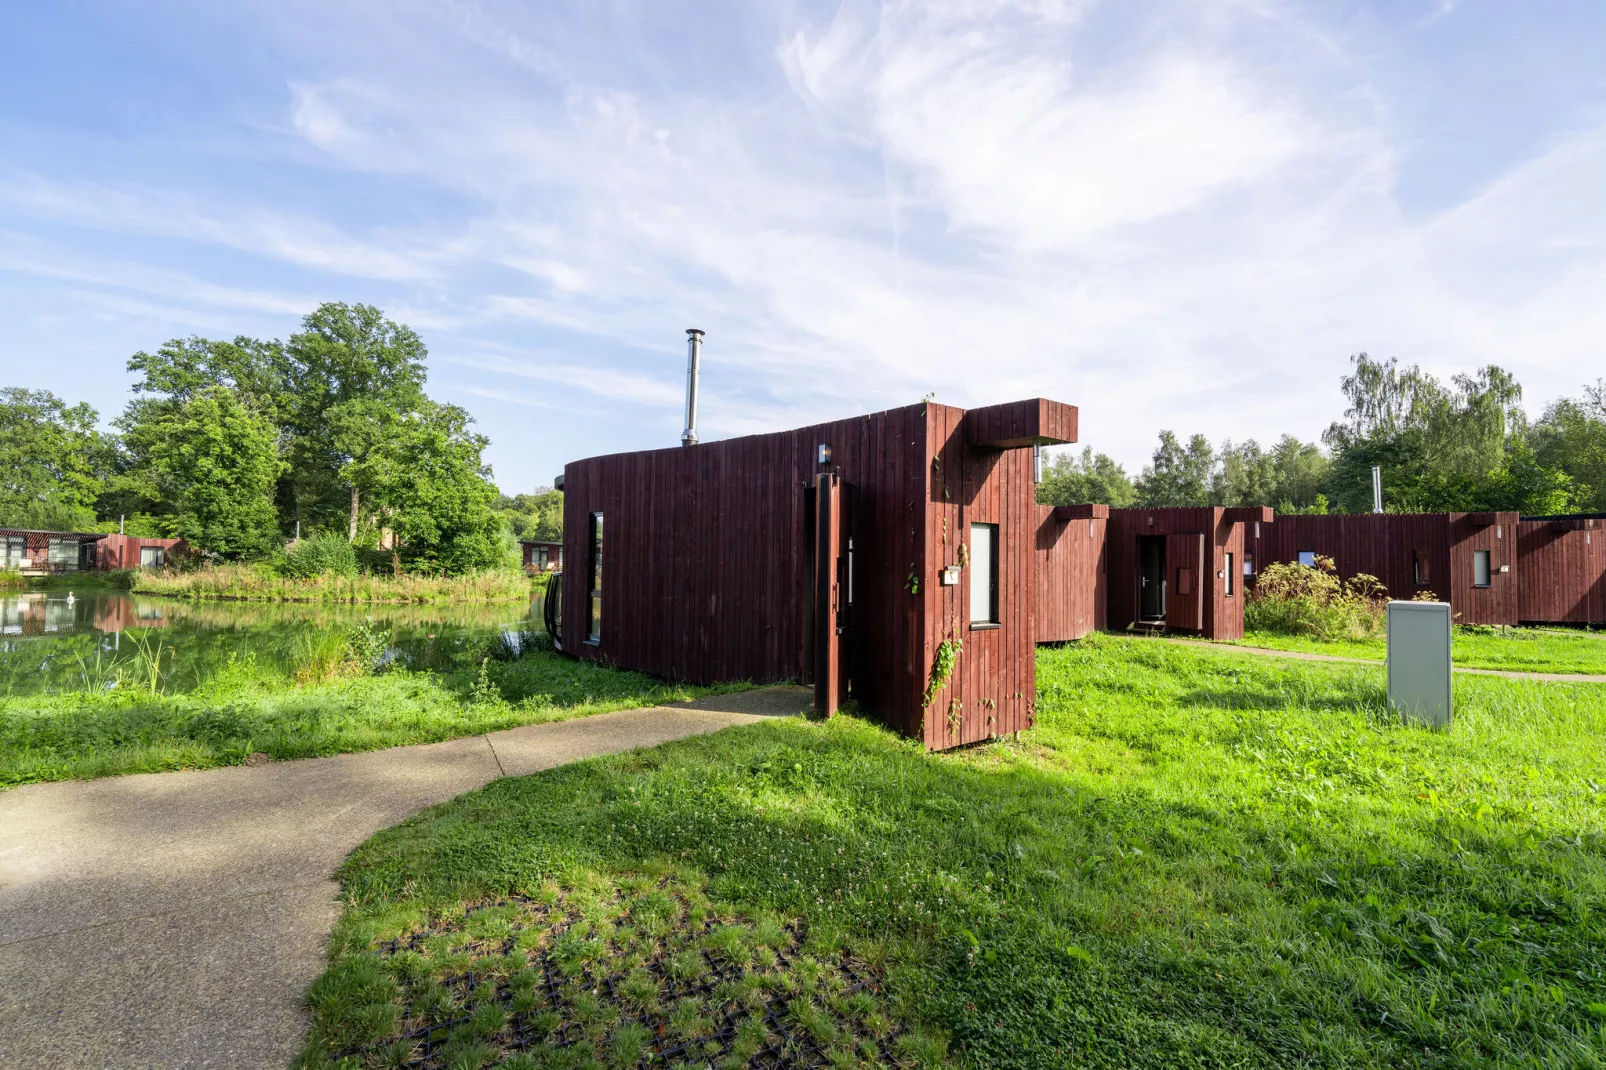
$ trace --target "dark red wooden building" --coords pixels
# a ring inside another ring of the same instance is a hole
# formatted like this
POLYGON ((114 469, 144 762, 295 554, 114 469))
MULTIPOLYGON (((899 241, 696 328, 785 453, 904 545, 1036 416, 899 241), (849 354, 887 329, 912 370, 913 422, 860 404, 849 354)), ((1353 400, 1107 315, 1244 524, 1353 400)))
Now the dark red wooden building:
POLYGON ((531 573, 559 570, 562 566, 562 551, 563 545, 561 541, 530 540, 520 540, 522 555, 522 566, 525 571, 531 573))
POLYGON ((1078 414, 1073 406, 1036 399, 970 410, 929 403, 779 433, 576 461, 565 468, 565 573, 560 635, 565 650, 580 657, 690 682, 800 680, 815 687, 817 708, 828 713, 850 698, 868 713, 937 750, 1022 729, 1032 724, 1035 690, 1037 553, 1042 519, 1036 502, 1032 446, 1074 442, 1078 414), (927 692, 940 649, 957 649, 951 678, 927 692))
POLYGON ((0 569, 18 570, 31 575, 83 571, 165 566, 172 557, 183 552, 186 544, 175 538, 145 538, 118 534, 50 531, 29 529, 0 529, 0 569))

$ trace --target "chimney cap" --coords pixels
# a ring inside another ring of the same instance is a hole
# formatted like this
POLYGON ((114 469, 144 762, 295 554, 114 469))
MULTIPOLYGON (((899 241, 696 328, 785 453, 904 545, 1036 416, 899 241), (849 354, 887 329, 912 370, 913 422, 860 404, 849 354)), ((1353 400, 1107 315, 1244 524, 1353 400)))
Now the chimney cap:
POLYGON ((689 328, 685 330, 688 335, 702 336, 706 333, 702 329, 696 328, 689 328))

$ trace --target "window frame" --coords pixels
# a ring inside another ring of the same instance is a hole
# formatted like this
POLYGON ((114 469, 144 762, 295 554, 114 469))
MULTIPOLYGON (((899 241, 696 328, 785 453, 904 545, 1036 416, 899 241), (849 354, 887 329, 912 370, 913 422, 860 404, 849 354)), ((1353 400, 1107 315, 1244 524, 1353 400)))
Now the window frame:
POLYGON ((165 548, 160 546, 140 546, 140 567, 154 567, 159 568, 165 566, 165 548), (146 560, 146 555, 150 555, 150 561, 146 560))
POLYGON ((1473 549, 1473 588, 1478 589, 1486 589, 1492 587, 1493 570, 1492 551, 1484 549, 1473 549), (1479 582, 1479 564, 1481 560, 1483 567, 1483 573, 1482 582, 1479 582))
POLYGON ((1225 567, 1223 571, 1224 579, 1224 597, 1231 598, 1235 596, 1236 590, 1234 582, 1235 556, 1232 551, 1224 551, 1225 567))
POLYGON ((971 630, 987 630, 1001 627, 1001 612, 998 573, 1001 542, 1000 525, 996 523, 976 522, 970 524, 968 551, 970 555, 969 622, 971 630), (986 532, 989 543, 989 558, 986 579, 985 616, 978 616, 977 599, 977 584, 983 575, 976 569, 975 540, 979 532, 986 532))
POLYGON ((589 547, 588 574, 588 596, 586 604, 586 638, 584 642, 589 645, 600 645, 601 637, 603 561, 605 525, 603 511, 591 511, 588 520, 588 543, 589 547))
POLYGON ((1296 563, 1303 567, 1316 568, 1315 559, 1318 555, 1316 551, 1312 550, 1300 550, 1296 552, 1296 563), (1310 560, 1305 560, 1308 556, 1310 560))
POLYGON ((1430 560, 1426 551, 1419 549, 1413 549, 1412 554, 1413 585, 1419 587, 1429 587, 1432 582, 1431 575, 1430 560))

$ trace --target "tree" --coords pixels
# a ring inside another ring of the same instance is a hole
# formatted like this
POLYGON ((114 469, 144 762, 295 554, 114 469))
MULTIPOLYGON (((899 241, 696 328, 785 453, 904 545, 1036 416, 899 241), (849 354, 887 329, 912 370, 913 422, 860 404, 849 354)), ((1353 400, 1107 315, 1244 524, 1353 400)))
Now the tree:
MULTIPOLYGON (((516 539, 526 539, 542 541, 561 541, 563 529, 563 492, 547 487, 539 487, 533 493, 511 496, 499 495, 494 506, 507 522, 510 533, 516 539)), ((1039 489, 1039 501, 1044 500, 1039 489)))
POLYGON ((278 431, 271 419, 243 402, 236 390, 211 384, 188 392, 183 400, 143 410, 128 426, 125 441, 135 463, 125 479, 129 487, 158 506, 166 532, 219 557, 236 558, 265 554, 278 543, 278 518, 272 494, 285 465, 278 452, 278 431))
POLYGON ((363 482, 382 462, 368 463, 371 454, 381 448, 387 418, 422 411, 428 401, 424 393, 426 346, 410 328, 390 321, 375 306, 325 303, 303 320, 302 330, 291 336, 285 348, 288 369, 287 428, 290 433, 294 505, 299 517, 329 527, 342 513, 349 538, 355 543, 362 525, 364 496, 376 488, 363 482))
POLYGON ((1146 466, 1136 483, 1137 503, 1144 506, 1207 506, 1212 504, 1211 488, 1215 464, 1214 452, 1204 435, 1195 434, 1184 448, 1172 431, 1163 430, 1150 467, 1146 466))
POLYGON ((498 563, 503 553, 503 522, 493 508, 497 496, 481 456, 489 440, 468 430, 471 420, 462 408, 429 402, 418 411, 384 417, 386 436, 354 464, 362 470, 345 473, 352 485, 367 487, 375 506, 396 535, 398 558, 412 569, 456 574, 486 569, 498 563))
POLYGON ((1252 439, 1240 445, 1225 441, 1218 454, 1218 465, 1212 479, 1212 500, 1214 504, 1228 506, 1271 506, 1285 512, 1316 507, 1326 484, 1330 462, 1315 444, 1301 443, 1295 436, 1285 434, 1270 451, 1265 451, 1252 439))
POLYGON ((1551 404, 1530 432, 1537 462, 1541 467, 1566 474, 1572 485, 1570 508, 1588 512, 1606 512, 1606 378, 1585 389, 1582 398, 1563 398, 1551 404))
POLYGON ((1095 454, 1091 447, 1085 447, 1079 456, 1067 452, 1057 454, 1045 467, 1042 480, 1037 489, 1037 501, 1042 504, 1059 505, 1091 503, 1104 504, 1117 508, 1131 506, 1136 498, 1134 488, 1123 467, 1105 454, 1095 454))
POLYGON ((94 524, 93 507, 103 489, 112 461, 112 445, 95 427, 99 414, 84 402, 71 407, 51 392, 12 387, 0 389, 0 523, 20 527, 36 527, 57 530, 81 530, 94 524))

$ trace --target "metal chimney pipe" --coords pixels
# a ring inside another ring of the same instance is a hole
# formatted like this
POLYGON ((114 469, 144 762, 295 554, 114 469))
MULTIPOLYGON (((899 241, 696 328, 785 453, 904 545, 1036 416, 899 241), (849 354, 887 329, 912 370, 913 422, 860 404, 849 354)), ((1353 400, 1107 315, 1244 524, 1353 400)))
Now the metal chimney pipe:
POLYGON ((700 369, 700 348, 704 332, 698 328, 687 329, 688 342, 687 398, 686 407, 686 426, 681 439, 683 447, 697 445, 697 403, 700 369))
POLYGON ((1372 466, 1372 474, 1374 505, 1373 513, 1380 513, 1384 511, 1383 506, 1381 472, 1380 466, 1372 466))

